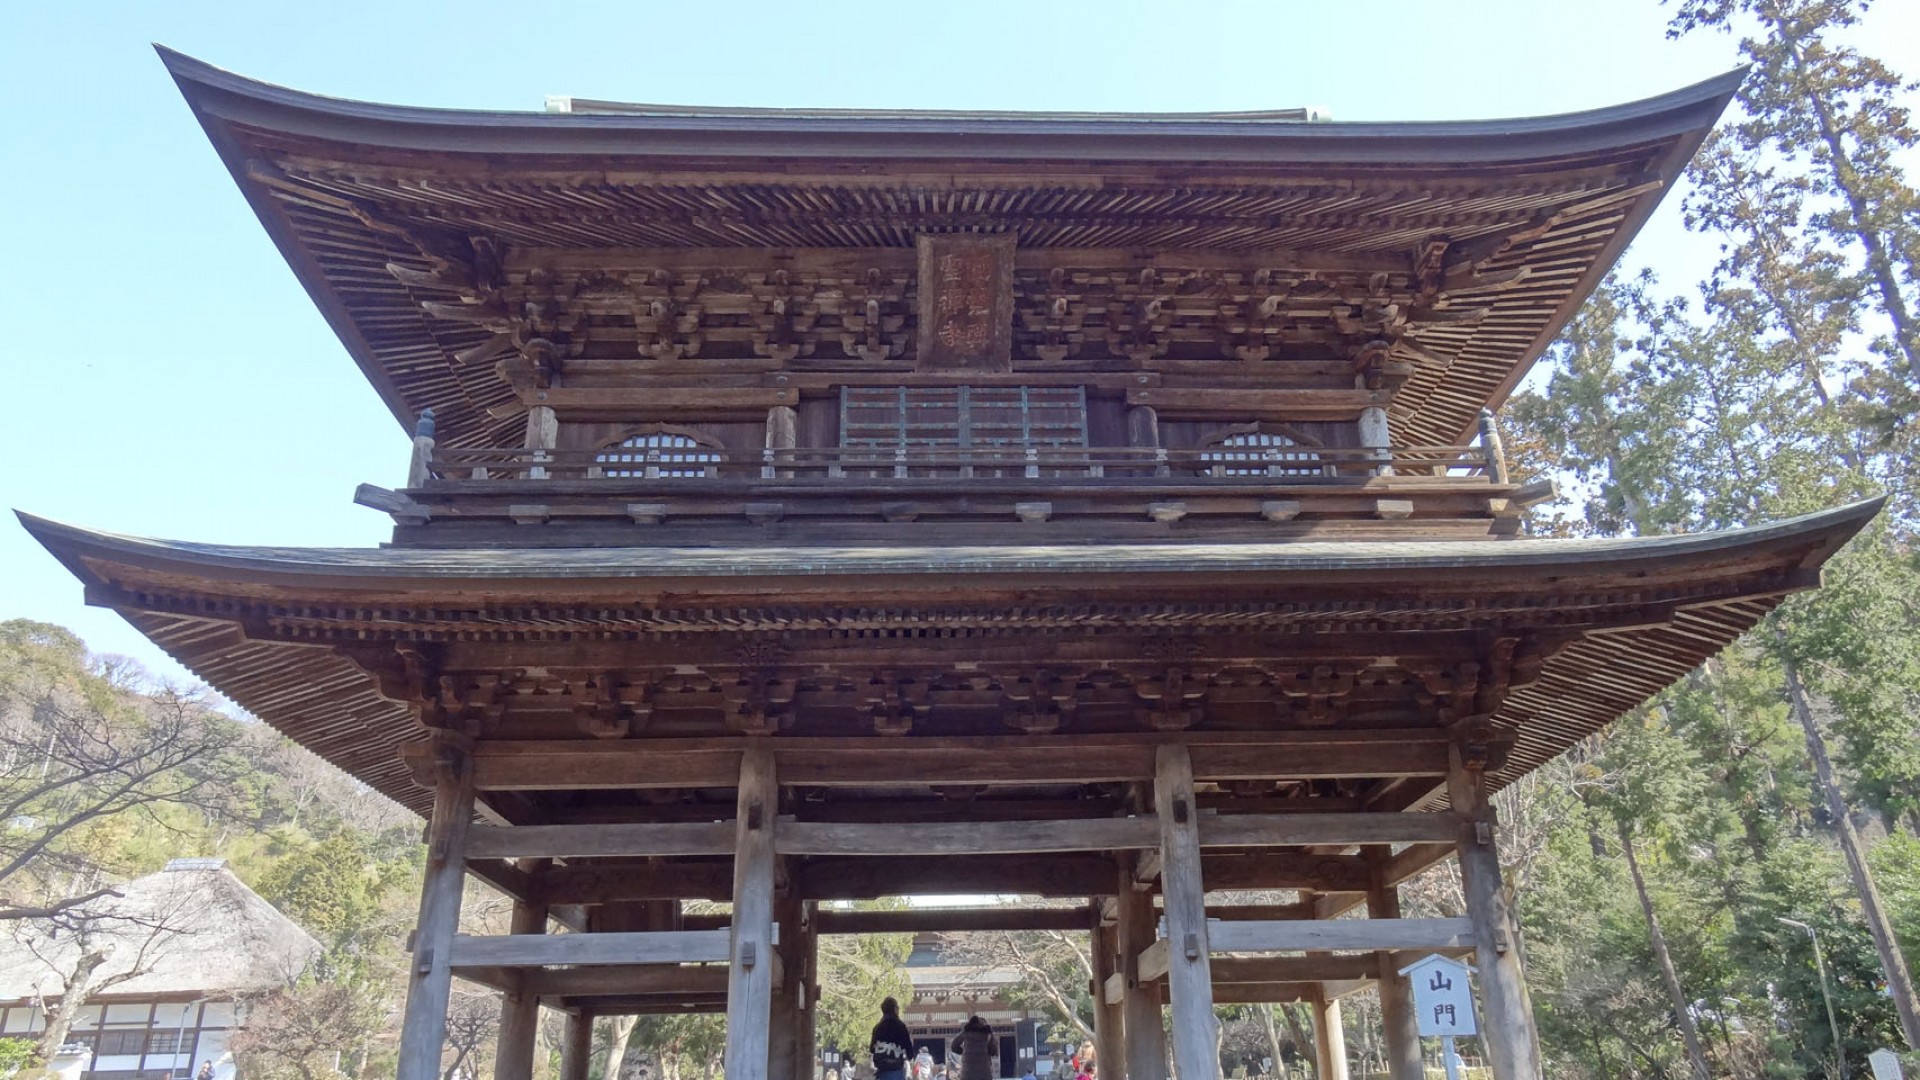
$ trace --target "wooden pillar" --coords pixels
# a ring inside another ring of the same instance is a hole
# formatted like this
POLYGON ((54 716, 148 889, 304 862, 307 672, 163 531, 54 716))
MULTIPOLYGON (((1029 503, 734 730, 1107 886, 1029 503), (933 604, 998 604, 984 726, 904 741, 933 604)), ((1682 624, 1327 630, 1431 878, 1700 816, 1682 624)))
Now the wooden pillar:
POLYGON ((731 962, 728 992, 724 1075, 730 1080, 768 1080, 773 977, 776 962, 770 938, 774 917, 774 870, 773 829, 777 806, 777 782, 771 749, 763 745, 754 745, 743 754, 737 802, 734 879, 732 898, 731 962))
MULTIPOLYGON (((1390 1080, 1424 1080, 1425 1075, 1410 982, 1398 973, 1398 964, 1391 949, 1374 953, 1379 968, 1378 993, 1380 999, 1385 1040, 1387 1069, 1390 1080)), ((1375 919, 1397 919, 1402 917, 1398 886, 1386 882, 1381 867, 1392 852, 1390 846, 1368 848, 1367 853, 1374 865, 1367 898, 1368 916, 1375 919)))
POLYGON ((1391 438, 1389 418, 1386 408, 1378 406, 1370 406, 1362 410, 1358 423, 1358 434, 1362 446, 1374 451, 1375 464, 1373 470, 1378 475, 1391 475, 1393 471, 1391 455, 1391 438))
POLYGON ((544 464, 551 457, 543 451, 551 451, 557 446, 558 426, 556 413, 551 406, 535 405, 528 409, 524 444, 526 449, 537 452, 530 456, 533 462, 528 469, 527 479, 548 479, 548 471, 544 464))
MULTIPOLYGON (((495 1080, 531 1080, 536 1047, 539 1016, 539 999, 532 994, 515 991, 502 996, 500 1028, 496 1044, 495 1080)), ((510 932, 514 934, 544 934, 547 928, 548 914, 546 904, 535 901, 516 901, 513 908, 510 932)))
POLYGON ((1488 1053, 1495 1080, 1543 1080, 1534 1023, 1517 945, 1516 930, 1504 889, 1495 840, 1494 816, 1487 796, 1482 760, 1478 755, 1465 756, 1457 745, 1451 752, 1448 784, 1451 808, 1463 817, 1462 835, 1458 843, 1458 858, 1468 917, 1472 922, 1482 1008, 1481 1040, 1488 1053))
POLYGON ((1330 998, 1322 987, 1316 989, 1310 1002, 1314 1029, 1315 1046, 1316 1080, 1349 1080, 1348 1064, 1344 1041, 1341 1007, 1337 999, 1330 998))
POLYGON ((565 1024, 562 1035, 560 1068, 557 1080, 587 1080, 592 1053, 594 1015, 584 1010, 565 1014, 565 1024))
POLYGON ((775 982, 770 1008, 768 1080, 811 1080, 800 1062, 799 1045, 803 987, 803 962, 800 955, 802 928, 802 905, 793 889, 777 896, 773 908, 779 943, 774 950, 779 962, 779 977, 775 982))
POLYGON ((474 798, 469 760, 464 750, 444 742, 435 747, 438 754, 435 801, 427 833, 427 857, 412 956, 397 1068, 397 1080, 438 1080, 451 986, 450 950, 458 925, 464 883, 466 838, 473 813, 474 798))
POLYGON ((1124 1077, 1125 1071, 1125 1049, 1123 1000, 1109 1000, 1108 983, 1117 970, 1118 937, 1115 925, 1103 919, 1100 905, 1096 904, 1091 908, 1090 947, 1096 1054, 1102 1076, 1124 1077))
MULTIPOLYGON (((1161 442, 1157 410, 1152 406, 1141 405, 1129 408, 1126 415, 1128 446, 1135 449, 1160 451, 1161 442)), ((1164 460, 1163 454, 1154 463, 1155 475, 1168 475, 1169 470, 1164 460)))
POLYGON ((1123 1047, 1121 1067, 1108 1072, 1109 1066, 1101 1064, 1102 1080, 1166 1080, 1166 1044, 1159 988, 1154 984, 1142 984, 1138 976, 1138 955, 1155 941, 1155 919, 1151 892, 1135 886, 1135 855, 1121 859, 1117 892, 1115 934, 1119 969, 1125 987, 1122 1005, 1123 1047))
POLYGON ((1180 1080, 1220 1080, 1210 962, 1191 758, 1185 745, 1164 745, 1157 748, 1154 804, 1160 828, 1163 891, 1169 955, 1168 995, 1172 1016, 1172 1044, 1175 1076, 1180 1080))
POLYGON ((798 975, 789 974, 789 980, 796 984, 799 1009, 796 1044, 796 1071, 801 1080, 811 1080, 818 1057, 817 1030, 819 994, 818 983, 818 956, 817 903, 808 900, 802 907, 799 946, 795 951, 800 963, 798 975))
MULTIPOLYGON (((775 465, 783 453, 795 449, 797 445, 797 412, 792 406, 772 406, 768 411, 765 435, 765 447, 766 451, 762 472, 763 479, 788 478, 793 475, 792 467, 775 465)), ((789 462, 792 455, 787 455, 789 462)))

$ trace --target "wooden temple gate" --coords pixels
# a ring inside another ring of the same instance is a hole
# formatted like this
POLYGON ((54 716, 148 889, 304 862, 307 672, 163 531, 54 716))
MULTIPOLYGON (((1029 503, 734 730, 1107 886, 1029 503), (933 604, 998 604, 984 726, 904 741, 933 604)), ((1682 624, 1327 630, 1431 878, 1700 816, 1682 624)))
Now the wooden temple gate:
POLYGON ((1510 123, 1322 125, 1299 113, 1132 116, 798 112, 586 105, 556 115, 442 112, 324 99, 259 84, 162 51, 192 108, 278 247, 415 443, 407 483, 356 496, 394 519, 393 543, 376 549, 251 548, 139 539, 22 518, 89 590, 228 697, 431 822, 398 1077, 437 1080, 453 978, 502 990, 499 1080, 529 1077, 542 1004, 568 1016, 562 1080, 583 1080, 595 1015, 724 1009, 728 1080, 811 1076, 820 934, 1076 925, 1091 933, 1102 1078, 1216 1078, 1215 1003, 1310 1001, 1325 1078, 1342 1076, 1340 997, 1378 985, 1396 1080, 1422 1076, 1403 962, 1436 950, 1473 957, 1495 1077, 1538 1080, 1541 1068, 1488 796, 1637 706, 1755 624, 1873 514, 1872 503, 1724 534, 1618 540, 1527 539, 1521 515, 1553 487, 1510 478, 1491 414, 1618 256, 1737 89, 1735 76, 1611 110, 1510 123), (959 911, 836 911, 832 902, 931 893, 1016 894, 1072 904, 959 911), (1467 904, 1460 918, 1402 918, 1399 883, 1452 857, 1467 904), (510 935, 460 934, 461 894, 470 873, 515 899, 510 935), (730 904, 721 917, 686 912, 692 898, 730 904))

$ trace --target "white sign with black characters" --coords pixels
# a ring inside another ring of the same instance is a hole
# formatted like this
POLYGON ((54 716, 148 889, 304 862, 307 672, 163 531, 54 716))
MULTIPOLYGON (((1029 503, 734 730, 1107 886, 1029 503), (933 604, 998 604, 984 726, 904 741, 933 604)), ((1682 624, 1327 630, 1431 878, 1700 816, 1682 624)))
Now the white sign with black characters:
POLYGON ((1468 964, 1436 954, 1429 956, 1402 970, 1401 974, 1409 978, 1415 1002, 1419 1034, 1424 1037, 1476 1035, 1477 1027, 1468 964))
POLYGON ((1896 1053, 1889 1049, 1883 1048, 1875 1051, 1867 1057, 1875 1080, 1903 1080, 1903 1070, 1896 1053))

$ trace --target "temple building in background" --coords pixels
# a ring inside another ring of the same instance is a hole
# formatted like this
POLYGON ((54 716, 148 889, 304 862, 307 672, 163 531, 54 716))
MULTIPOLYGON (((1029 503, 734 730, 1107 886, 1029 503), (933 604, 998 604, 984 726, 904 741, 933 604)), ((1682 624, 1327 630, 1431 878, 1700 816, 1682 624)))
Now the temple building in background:
MULTIPOLYGON (((1483 1051, 1499 1080, 1539 1080, 1538 1046, 1488 797, 1673 683, 1819 576, 1820 565, 1876 512, 1872 503, 1729 532, 1625 539, 1531 539, 1523 516, 1553 485, 1509 472, 1493 415, 1672 186, 1736 89, 1738 76, 1587 114, 1488 122, 1327 124, 1298 113, 1116 114, 877 112, 606 106, 536 114, 441 111, 342 101, 264 85, 164 52, 179 87, 269 235, 414 444, 405 484, 361 487, 357 501, 393 518, 392 543, 372 549, 249 547, 129 537, 28 517, 25 525, 105 604, 217 689, 303 745, 431 820, 398 1077, 435 1080, 453 978, 505 993, 496 1076, 528 1078, 541 1006, 568 1016, 563 1080, 583 1080, 596 1016, 724 1010, 729 1080, 813 1076, 820 935, 1048 929, 1090 933, 1101 1078, 1217 1078, 1216 1003, 1310 1002, 1324 1078, 1344 1077, 1340 999, 1377 986, 1396 1080, 1423 1076, 1405 965, 1435 951, 1474 958, 1483 1051), (1457 918, 1401 918, 1398 883, 1451 860, 1467 901, 1457 918), (515 899, 511 935, 460 934, 460 890, 470 873, 515 899), (1019 895, 1072 903, 865 911, 832 902, 925 894, 1019 895), (731 902, 721 917, 683 911, 693 898, 731 902)), ((325 453, 323 428, 311 428, 283 452, 325 453)))

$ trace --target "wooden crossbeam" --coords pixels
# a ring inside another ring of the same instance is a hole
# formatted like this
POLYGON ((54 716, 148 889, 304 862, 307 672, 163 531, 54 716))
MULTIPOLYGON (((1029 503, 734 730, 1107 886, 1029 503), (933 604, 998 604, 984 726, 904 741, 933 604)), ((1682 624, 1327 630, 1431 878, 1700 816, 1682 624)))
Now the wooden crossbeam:
POLYGON ((452 965, 457 968, 563 965, 621 965, 726 962, 729 958, 729 931, 723 930, 544 935, 455 935, 450 953, 452 965))
POLYGON ((676 862, 615 866, 574 866, 553 868, 540 877, 536 892, 546 903, 558 905, 675 898, 726 901, 732 896, 732 864, 676 862))
POLYGON ((1256 847, 1444 842, 1452 843, 1460 837, 1461 822, 1457 815, 1446 813, 1411 813, 1371 812, 1363 813, 1335 813, 1204 815, 1199 818, 1201 845, 1211 847, 1256 847))
MULTIPOLYGON (((776 740, 775 758, 782 785, 871 786, 876 776, 927 776, 946 784, 1028 785, 1051 783, 1116 783, 1151 779, 1156 745, 1177 741, 1188 745, 1197 781, 1444 776, 1448 744, 1443 731, 1423 728, 1402 730, 1191 733, 1176 738, 1146 734, 1011 737, 807 738, 776 740)), ((615 741, 481 741, 472 748, 475 787, 484 791, 733 787, 736 783, 744 740, 632 739, 615 741)))
POLYGON ((823 910, 816 912, 814 926, 822 935, 1049 930, 1066 931, 1086 929, 1091 920, 1086 907, 1067 907, 924 908, 881 911, 845 911, 823 910))
POLYGON ((734 828, 731 822, 712 822, 570 825, 472 826, 467 850, 472 858, 575 858, 613 856, 675 856, 732 854, 734 828))
POLYGON ((929 856, 1050 853, 1148 848, 1157 844, 1157 828, 1151 817, 1038 821, 1014 821, 943 824, 933 823, 893 824, 872 823, 782 822, 774 843, 779 854, 804 855, 929 856))
POLYGON ((1472 923, 1466 918, 1436 919, 1341 919, 1337 920, 1221 922, 1211 928, 1209 940, 1215 952, 1249 952, 1276 951, 1442 949, 1473 945, 1472 923))

